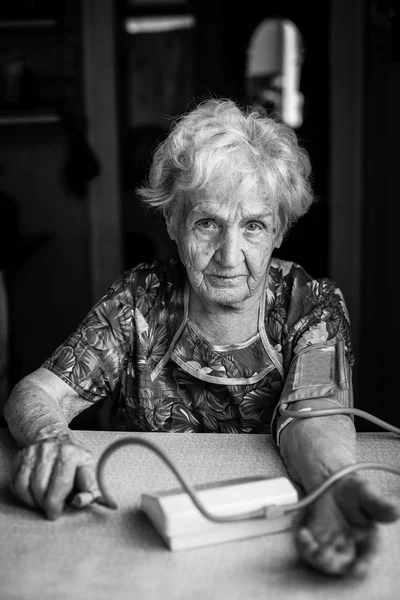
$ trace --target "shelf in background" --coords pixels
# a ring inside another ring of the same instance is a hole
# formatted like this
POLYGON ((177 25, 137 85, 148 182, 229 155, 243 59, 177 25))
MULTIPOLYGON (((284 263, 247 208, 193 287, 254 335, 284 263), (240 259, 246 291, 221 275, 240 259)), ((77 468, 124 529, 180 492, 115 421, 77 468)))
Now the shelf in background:
POLYGON ((0 114, 0 126, 19 125, 42 124, 52 123, 56 123, 60 121, 60 117, 55 113, 36 113, 28 114, 30 113, 12 114, 0 114))
POLYGON ((19 29, 45 28, 49 28, 54 27, 58 24, 56 19, 22 19, 16 20, 9 19, 11 20, 0 20, 0 30, 19 29))

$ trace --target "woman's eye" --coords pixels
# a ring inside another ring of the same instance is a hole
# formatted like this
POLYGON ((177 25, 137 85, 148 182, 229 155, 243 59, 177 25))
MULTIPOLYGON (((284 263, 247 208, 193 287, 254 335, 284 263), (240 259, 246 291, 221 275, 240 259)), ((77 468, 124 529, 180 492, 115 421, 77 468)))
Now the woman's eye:
POLYGON ((246 224, 246 226, 247 230, 253 233, 253 232, 256 233, 262 230, 264 226, 263 225, 262 223, 258 222, 250 222, 246 224))
POLYGON ((203 219, 197 223, 197 227, 198 227, 204 230, 210 230, 215 228, 216 226, 214 222, 212 220, 208 219, 203 219))

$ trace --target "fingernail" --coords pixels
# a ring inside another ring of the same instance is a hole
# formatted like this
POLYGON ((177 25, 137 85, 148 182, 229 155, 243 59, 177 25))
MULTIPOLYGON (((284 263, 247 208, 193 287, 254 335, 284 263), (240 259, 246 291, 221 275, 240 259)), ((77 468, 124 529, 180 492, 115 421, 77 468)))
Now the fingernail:
POLYGON ((96 494, 92 492, 78 492, 74 497, 70 503, 73 506, 77 508, 83 508, 89 506, 94 503, 100 504, 109 508, 115 508, 117 507, 112 505, 100 494, 96 494))
POLYGON ((80 492, 75 495, 70 504, 75 507, 80 508, 82 508, 88 506, 94 502, 95 500, 96 502, 96 496, 91 492, 80 492))

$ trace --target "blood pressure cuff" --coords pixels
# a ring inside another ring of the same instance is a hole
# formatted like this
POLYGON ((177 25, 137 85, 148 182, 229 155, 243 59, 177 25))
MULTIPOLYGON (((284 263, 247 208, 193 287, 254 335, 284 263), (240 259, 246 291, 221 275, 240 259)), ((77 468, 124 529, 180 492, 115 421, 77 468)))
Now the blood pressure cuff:
POLYGON ((283 404, 291 404, 302 400, 302 406, 307 400, 307 406, 316 409, 353 406, 351 369, 346 356, 344 339, 336 339, 329 342, 314 344, 305 347, 299 354, 294 357, 289 369, 278 405, 275 409, 272 421, 272 431, 279 446, 279 437, 281 432, 293 419, 289 417, 280 416, 279 407, 283 404))

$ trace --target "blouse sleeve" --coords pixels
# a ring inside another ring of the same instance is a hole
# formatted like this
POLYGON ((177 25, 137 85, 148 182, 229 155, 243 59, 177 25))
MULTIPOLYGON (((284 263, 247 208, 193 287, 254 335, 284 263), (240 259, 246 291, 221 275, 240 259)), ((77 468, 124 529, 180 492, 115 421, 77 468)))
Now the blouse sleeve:
POLYGON ((309 280, 304 286, 295 287, 292 293, 291 306, 286 324, 284 328, 282 349, 285 367, 285 381, 278 405, 275 410, 272 425, 272 430, 279 444, 280 431, 293 419, 279 416, 279 405, 301 401, 308 401, 317 408, 352 406, 353 402, 352 391, 352 367, 354 363, 351 342, 351 334, 349 317, 341 290, 329 279, 309 280))
POLYGON ((134 324, 134 311, 131 281, 123 276, 110 287, 107 294, 97 302, 83 320, 75 332, 68 337, 45 362, 42 366, 56 374, 83 398, 91 403, 110 395, 118 380, 124 363, 132 351, 132 345, 135 339, 133 330, 134 324))

